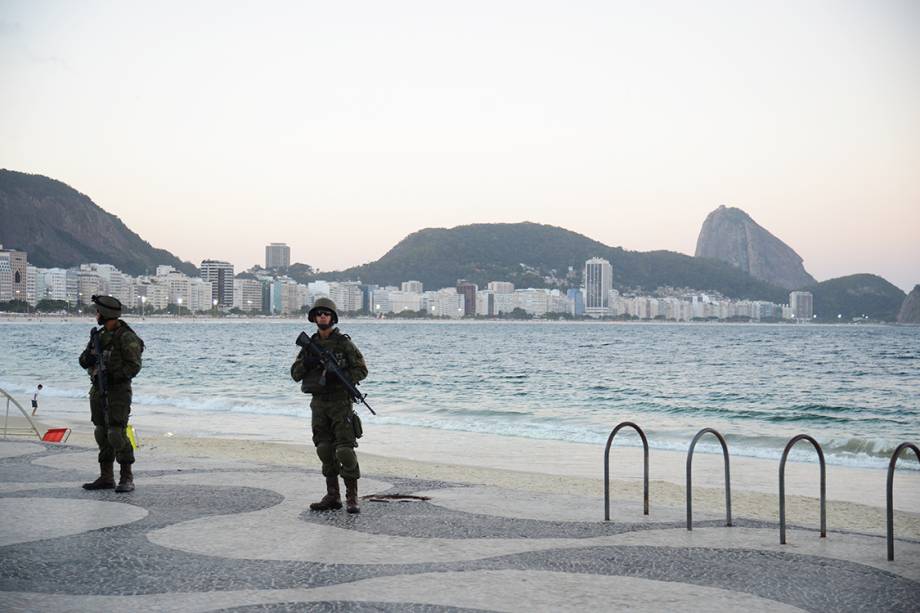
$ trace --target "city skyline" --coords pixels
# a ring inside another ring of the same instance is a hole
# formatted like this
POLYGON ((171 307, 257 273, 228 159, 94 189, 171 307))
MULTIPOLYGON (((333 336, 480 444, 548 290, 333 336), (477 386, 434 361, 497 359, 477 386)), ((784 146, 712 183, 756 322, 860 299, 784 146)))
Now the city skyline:
POLYGON ((920 179, 920 5, 910 2, 817 2, 791 7, 725 1, 693 5, 667 0, 652 4, 583 2, 560 6, 518 2, 438 6, 409 1, 386 7, 367 2, 345 7, 278 2, 267 6, 202 2, 179 7, 105 2, 67 3, 6 1, 0 13, 0 75, 7 87, 0 119, 0 167, 51 176, 81 191, 155 245, 193 263, 216 256, 244 269, 263 260, 264 239, 290 245, 294 261, 334 271, 377 260, 406 235, 427 227, 529 221, 566 228, 611 246, 640 251, 665 249, 691 255, 705 215, 722 204, 741 208, 803 257, 805 268, 819 280, 865 272, 879 274, 907 292, 920 280, 920 179), (352 239, 346 242, 316 227, 338 228, 352 239))

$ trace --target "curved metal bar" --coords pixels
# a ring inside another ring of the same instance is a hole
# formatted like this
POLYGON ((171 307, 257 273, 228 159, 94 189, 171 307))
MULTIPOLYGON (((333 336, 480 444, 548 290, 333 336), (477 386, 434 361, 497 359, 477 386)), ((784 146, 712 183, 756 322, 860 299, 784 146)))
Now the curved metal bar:
POLYGON ((609 521, 610 502, 609 479, 609 454, 612 443, 615 436, 620 429, 627 426, 636 430, 642 440, 644 451, 644 515, 649 515, 649 448, 647 439, 645 433, 639 426, 632 422, 625 421, 620 423, 613 429, 608 438, 606 445, 604 459, 604 471, 605 521, 609 521))
POLYGON ((887 557, 888 561, 893 561, 894 557, 893 505, 893 484, 895 468, 898 458, 901 452, 906 449, 912 449, 920 462, 920 449, 915 444, 908 442, 904 442, 899 445, 892 454, 889 465, 887 477, 887 557))
POLYGON ((785 485, 784 474, 787 457, 793 446, 800 440, 807 440, 813 445, 818 454, 820 466, 820 524, 821 530, 820 534, 821 538, 826 538, 826 472, 824 455, 821 447, 815 439, 805 434, 800 434, 790 439, 783 452, 779 470, 779 501, 780 523, 780 544, 786 544, 785 529, 785 485))
POLYGON ((722 448, 724 461, 725 484, 726 500, 726 526, 732 527, 731 508, 729 452, 725 438, 717 431, 711 428, 704 428, 697 433, 690 444, 686 464, 686 496, 687 518, 687 531, 692 530, 692 500, 691 471, 692 459, 695 447, 699 439, 705 434, 710 433, 716 436, 722 448))
POLYGON ((0 388, 0 394, 6 398, 6 410, 3 421, 2 434, 5 439, 8 434, 21 435, 27 435, 33 432, 40 440, 42 436, 35 423, 31 418, 30 414, 18 403, 14 397, 4 390, 0 388), (29 426, 28 430, 25 428, 9 427, 9 410, 11 402, 16 406, 26 420, 29 426))

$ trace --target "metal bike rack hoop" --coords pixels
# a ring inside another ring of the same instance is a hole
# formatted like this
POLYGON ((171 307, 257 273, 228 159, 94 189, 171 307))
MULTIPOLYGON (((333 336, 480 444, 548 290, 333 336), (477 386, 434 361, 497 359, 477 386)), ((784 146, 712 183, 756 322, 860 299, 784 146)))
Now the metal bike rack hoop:
POLYGON ((636 430, 642 440, 644 451, 644 494, 643 498, 644 506, 644 515, 649 515, 649 448, 647 438, 643 430, 636 423, 625 421, 620 423, 613 429, 608 438, 606 445, 604 459, 605 521, 609 521, 610 502, 609 479, 609 454, 612 443, 615 436, 620 429, 627 426, 636 430))
POLYGON ((785 529, 785 466, 788 454, 794 445, 801 440, 807 440, 813 445, 817 452, 819 458, 820 468, 820 538, 826 538, 826 471, 824 455, 821 447, 814 438, 805 434, 799 434, 792 438, 787 444, 783 452, 779 468, 779 502, 780 524, 780 544, 786 544, 785 529))
POLYGON ((695 447, 699 439, 705 434, 710 433, 716 436, 722 448, 724 462, 726 505, 726 526, 732 527, 731 508, 730 477, 730 468, 728 447, 725 439, 717 430, 710 428, 703 428, 693 438, 689 448, 686 464, 686 489, 687 531, 692 530, 692 488, 691 484, 692 476, 691 468, 693 455, 695 447))
POLYGON ((894 557, 893 505, 893 486, 895 467, 899 456, 902 451, 906 449, 912 449, 920 462, 920 449, 915 444, 908 442, 904 442, 899 445, 892 454, 889 464, 887 476, 887 561, 893 561, 894 557))

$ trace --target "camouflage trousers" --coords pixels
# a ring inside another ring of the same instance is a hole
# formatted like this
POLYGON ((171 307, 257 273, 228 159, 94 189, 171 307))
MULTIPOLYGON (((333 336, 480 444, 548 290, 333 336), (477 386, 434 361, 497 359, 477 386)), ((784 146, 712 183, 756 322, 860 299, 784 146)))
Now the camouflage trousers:
POLYGON ((95 387, 91 388, 90 395, 91 419, 95 427, 94 436, 99 448, 98 461, 102 463, 116 461, 120 464, 134 464, 134 451, 125 431, 128 424, 131 408, 132 392, 131 383, 117 384, 108 387, 108 411, 106 412, 101 395, 97 391, 95 387))
POLYGON ((347 397, 326 399, 315 394, 310 404, 311 414, 312 439, 318 456, 322 463, 322 472, 324 476, 338 475, 347 479, 360 479, 360 471, 355 448, 357 444, 351 420, 353 411, 351 401, 347 397))

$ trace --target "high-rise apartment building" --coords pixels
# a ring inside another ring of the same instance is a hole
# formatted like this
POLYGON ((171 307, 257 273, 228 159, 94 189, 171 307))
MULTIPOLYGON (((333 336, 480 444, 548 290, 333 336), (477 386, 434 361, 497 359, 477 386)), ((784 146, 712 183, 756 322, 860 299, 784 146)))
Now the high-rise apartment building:
POLYGON ((801 321, 810 321, 813 317, 813 296, 811 292, 803 291, 794 291, 790 293, 789 302, 792 313, 794 319, 801 321))
POLYGON ((460 281, 457 285, 457 293, 463 296, 464 308, 465 315, 472 316, 476 314, 476 297, 478 286, 472 283, 460 281))
MULTIPOLYGON (((9 263, 10 273, 9 297, 4 297, 5 300, 19 300, 26 301, 29 299, 28 295, 28 278, 27 273, 28 269, 27 254, 21 251, 5 249, 0 244, 0 258, 9 263)), ((3 293, 5 294, 6 287, 4 282, 3 293)))
POLYGON ((285 243, 270 243, 265 249, 265 255, 266 269, 282 268, 286 268, 290 266, 290 247, 285 243))
POLYGON ((410 292, 419 294, 423 293, 423 284, 421 281, 412 280, 401 283, 400 291, 405 292, 410 292))
POLYGON ((200 276, 203 280, 211 282, 212 288, 212 300, 216 299, 219 306, 229 308, 233 306, 234 270, 233 265, 228 262, 213 260, 202 260, 200 268, 200 276))
POLYGON ((608 295, 612 287, 612 267, 608 260, 600 258, 593 258, 586 261, 584 272, 585 302, 585 314, 594 317, 600 317, 608 314, 608 295))

